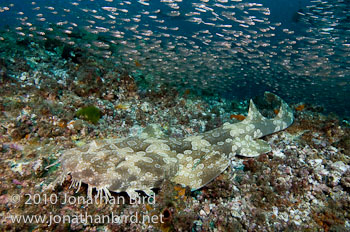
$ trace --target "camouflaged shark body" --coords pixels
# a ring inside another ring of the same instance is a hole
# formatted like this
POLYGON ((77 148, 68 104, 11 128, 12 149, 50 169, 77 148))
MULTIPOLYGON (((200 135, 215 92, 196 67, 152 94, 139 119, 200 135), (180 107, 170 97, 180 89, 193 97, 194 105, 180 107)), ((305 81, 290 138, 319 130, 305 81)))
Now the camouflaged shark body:
POLYGON ((68 150, 60 158, 62 173, 58 179, 62 181, 70 174, 72 178, 72 185, 79 188, 82 182, 88 184, 88 196, 92 197, 92 189, 96 187, 97 195, 111 196, 109 191, 120 192, 126 192, 131 196, 135 196, 136 191, 143 191, 149 195, 153 188, 159 188, 164 180, 168 179, 181 185, 190 186, 193 191, 200 188, 208 183, 225 170, 229 165, 230 158, 236 155, 248 157, 254 157, 271 150, 268 143, 258 138, 284 129, 293 123, 293 114, 288 105, 281 99, 271 93, 265 93, 265 96, 273 97, 281 102, 279 111, 275 118, 269 119, 261 115, 251 99, 248 115, 242 122, 232 124, 226 123, 218 128, 196 136, 192 136, 182 139, 161 139, 149 137, 146 133, 136 137, 117 139, 96 140, 86 145, 68 150))

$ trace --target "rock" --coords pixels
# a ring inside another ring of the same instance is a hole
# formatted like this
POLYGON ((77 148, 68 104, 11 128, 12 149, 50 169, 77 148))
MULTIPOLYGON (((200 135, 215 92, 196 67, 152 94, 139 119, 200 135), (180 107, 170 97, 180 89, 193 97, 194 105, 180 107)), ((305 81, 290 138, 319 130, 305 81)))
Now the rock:
POLYGON ((341 175, 344 174, 348 169, 349 171, 349 165, 344 164, 342 161, 338 161, 330 165, 333 170, 338 171, 341 175))

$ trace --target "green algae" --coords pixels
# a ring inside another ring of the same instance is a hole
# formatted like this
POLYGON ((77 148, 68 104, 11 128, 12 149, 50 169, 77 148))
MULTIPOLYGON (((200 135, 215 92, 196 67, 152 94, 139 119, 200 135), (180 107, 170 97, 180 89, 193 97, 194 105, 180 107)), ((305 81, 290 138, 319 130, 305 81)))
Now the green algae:
POLYGON ((92 123, 95 124, 98 122, 102 115, 100 109, 94 106, 88 106, 80 109, 76 112, 76 116, 84 120, 92 123))

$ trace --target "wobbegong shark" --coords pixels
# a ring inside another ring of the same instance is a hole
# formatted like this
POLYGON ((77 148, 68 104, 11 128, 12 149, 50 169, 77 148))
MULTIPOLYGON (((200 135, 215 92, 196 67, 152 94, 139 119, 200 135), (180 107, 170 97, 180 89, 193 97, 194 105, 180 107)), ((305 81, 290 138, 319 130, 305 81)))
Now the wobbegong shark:
POLYGON ((277 96, 265 91, 265 97, 274 98, 280 102, 279 111, 274 118, 267 118, 260 113, 252 100, 250 100, 248 115, 243 121, 235 123, 225 123, 220 127, 198 135, 189 136, 184 138, 156 138, 143 133, 139 136, 111 139, 94 140, 88 144, 65 151, 58 161, 61 165, 61 174, 50 186, 54 188, 57 183, 62 183, 69 174, 72 180, 71 186, 76 187, 78 192, 82 183, 88 184, 88 197, 92 198, 92 191, 95 187, 98 194, 94 197, 102 196, 111 197, 110 191, 117 192, 125 192, 131 197, 135 197, 138 190, 142 191, 148 195, 154 194, 152 189, 160 188, 162 183, 167 179, 183 186, 188 186, 194 191, 206 185, 228 168, 231 159, 236 155, 247 157, 255 157, 271 151, 270 144, 259 138, 283 130, 293 123, 293 113, 289 106, 277 96))

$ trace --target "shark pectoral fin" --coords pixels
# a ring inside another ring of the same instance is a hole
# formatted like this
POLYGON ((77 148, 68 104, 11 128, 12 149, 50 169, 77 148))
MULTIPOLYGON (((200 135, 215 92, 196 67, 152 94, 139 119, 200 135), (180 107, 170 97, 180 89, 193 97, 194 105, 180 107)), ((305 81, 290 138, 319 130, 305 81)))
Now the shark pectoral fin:
POLYGON ((179 170, 172 180, 173 181, 179 184, 184 185, 191 187, 192 192, 193 191, 200 188, 204 186, 215 178, 223 172, 229 165, 229 161, 225 154, 221 153, 218 151, 214 151, 207 153, 202 152, 197 150, 197 154, 192 157, 201 157, 199 158, 195 158, 181 166, 179 170))
POLYGON ((259 139, 254 139, 256 140, 251 139, 250 141, 246 143, 241 145, 240 146, 241 149, 237 152, 237 155, 240 155, 246 157, 256 157, 260 155, 271 151, 271 147, 270 146, 266 141, 259 139))
POLYGON ((261 139, 257 139, 255 140, 254 140, 258 146, 258 147, 257 151, 261 154, 267 153, 271 151, 271 146, 265 141, 261 139))

